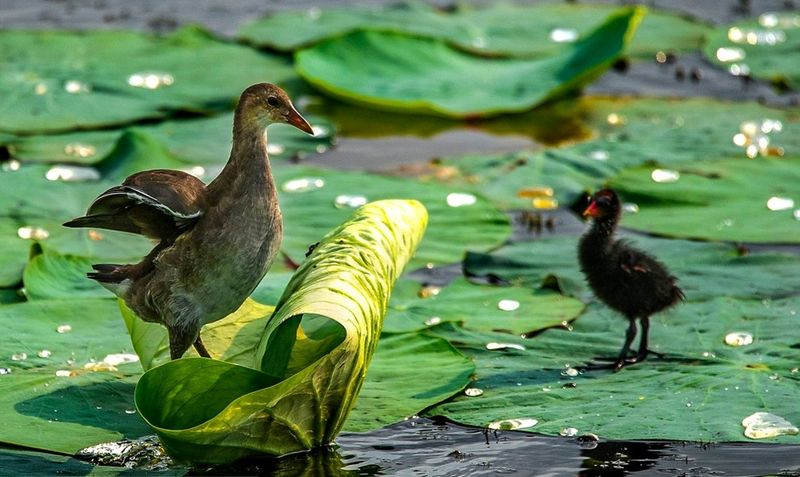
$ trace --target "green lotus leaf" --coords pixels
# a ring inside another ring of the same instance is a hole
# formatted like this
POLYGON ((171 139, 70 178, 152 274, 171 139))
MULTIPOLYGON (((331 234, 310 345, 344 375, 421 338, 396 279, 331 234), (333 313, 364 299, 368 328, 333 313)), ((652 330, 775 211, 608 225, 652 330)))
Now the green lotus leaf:
POLYGON ((29 300, 52 299, 62 299, 109 298, 109 292, 98 283, 86 277, 87 270, 91 270, 91 261, 83 257, 59 254, 48 249, 43 249, 40 244, 34 244, 31 253, 31 257, 25 267, 23 279, 25 295, 29 300))
POLYGON ((286 59, 256 52, 251 49, 217 40, 195 27, 187 27, 165 38, 159 38, 132 32, 112 31, 79 32, 33 31, 0 31, 0 91, 4 92, 0 101, 0 113, 4 119, 1 128, 6 132, 26 133, 63 131, 126 123, 145 118, 163 117, 168 109, 201 110, 230 104, 250 84, 265 81, 282 82, 294 75, 286 59), (208 65, 214 65, 214 75, 208 74, 208 65))
MULTIPOLYGON (((734 245, 625 235, 634 245, 655 255, 671 269, 685 292, 688 301, 703 301, 718 297, 735 297, 743 299, 754 297, 773 298, 796 294, 800 287, 800 276, 796 273, 800 260, 795 254, 768 252, 754 252, 743 255, 734 245)), ((561 289, 582 297, 588 297, 589 293, 577 263, 577 249, 578 237, 560 236, 524 243, 516 243, 487 254, 471 253, 467 255, 464 266, 467 274, 479 276, 494 275, 515 283, 538 286, 544 283, 550 286, 559 285, 561 289)))
MULTIPOLYGON (((321 9, 313 9, 301 12, 280 12, 246 25, 239 32, 239 37, 251 43, 285 51, 292 51, 359 30, 385 31, 443 40, 455 47, 481 55, 500 56, 539 57, 554 54, 564 49, 564 38, 559 43, 553 39, 554 31, 560 30, 573 39, 589 34, 603 19, 614 11, 613 6, 549 4, 532 6, 497 4, 478 9, 462 6, 450 14, 420 2, 378 8, 373 6, 321 9)), ((630 46, 630 54, 639 57, 653 57, 657 51, 684 51, 700 48, 709 27, 666 12, 649 10, 630 46)))
POLYGON ((612 179, 611 183, 625 198, 638 204, 639 213, 625 216, 623 226, 661 235, 702 239, 776 243, 800 243, 800 223, 794 213, 800 200, 796 185, 800 179, 800 160, 784 158, 755 160, 733 159, 707 162, 675 168, 681 177, 675 182, 662 183, 654 181, 654 167, 646 167, 627 170, 612 179))
POLYGON ((571 321, 582 312, 584 305, 579 301, 548 290, 534 290, 529 287, 496 287, 475 285, 460 277, 444 288, 420 288, 419 284, 408 280, 400 281, 393 294, 384 328, 384 333, 397 333, 422 330, 443 322, 461 323, 465 328, 486 331, 504 331, 515 335, 528 334, 571 321))
MULTIPOLYGON (((96 477, 112 477, 143 473, 141 470, 135 471, 125 467, 106 465, 97 465, 74 457, 34 451, 9 448, 2 448, 0 452, 0 467, 9 475, 66 475, 96 477)), ((181 468, 171 468, 158 471, 158 475, 164 477, 179 477, 187 474, 189 469, 181 468)))
POLYGON ((28 251, 31 243, 18 237, 18 232, 19 226, 16 221, 4 217, 0 217, 0 287, 11 287, 19 284, 22 277, 22 273, 28 258, 28 251))
POLYGON ((265 453, 279 455, 330 443, 342 427, 360 389, 366 369, 375 350, 392 285, 420 241, 428 218, 424 207, 416 201, 379 201, 358 208, 351 219, 326 236, 294 275, 264 329, 254 358, 255 369, 222 361, 187 358, 170 362, 150 369, 140 380, 135 394, 138 411, 154 428, 171 454, 180 459, 202 462, 226 462, 251 454, 265 453))
POLYGON ((505 113, 523 111, 582 87, 600 75, 622 54, 644 13, 642 9, 630 8, 616 13, 585 38, 556 55, 540 60, 479 58, 453 49, 443 41, 406 36, 401 34, 373 32, 355 32, 341 38, 325 41, 295 54, 296 69, 304 79, 323 91, 343 99, 377 108, 463 118, 490 116, 505 113))
POLYGON ((415 268, 431 263, 438 264, 452 263, 461 259, 466 249, 485 250, 501 244, 511 232, 507 217, 475 192, 473 203, 456 207, 448 205, 448 195, 461 193, 465 189, 456 187, 444 187, 440 184, 428 184, 406 179, 356 172, 347 172, 305 167, 275 167, 273 171, 281 189, 280 202, 284 217, 285 231, 282 247, 295 260, 301 259, 309 246, 320 240, 324 232, 344 220, 352 210, 349 206, 340 204, 337 209, 337 199, 352 197, 368 201, 392 198, 413 198, 423 203, 429 212, 431 219, 425 238, 409 266, 415 268), (312 185, 307 188, 298 188, 298 182, 312 185))
MULTIPOLYGON (((480 397, 459 396, 426 412, 430 415, 443 415, 458 422, 481 426, 503 419, 534 418, 540 423, 525 430, 557 435, 565 428, 576 428, 580 433, 591 432, 605 439, 663 439, 708 442, 747 441, 741 421, 758 410, 774 413, 796 424, 800 421, 796 400, 800 379, 795 371, 800 354, 795 335, 786 331, 795 327, 800 297, 794 296, 786 299, 744 300, 719 296, 707 301, 686 303, 653 318, 650 335, 651 348, 666 354, 664 360, 654 357, 616 373, 606 370, 586 371, 573 377, 567 367, 577 368, 598 356, 616 356, 621 346, 627 321, 601 305, 593 306, 575 322, 572 331, 554 328, 527 340, 501 334, 475 331, 443 325, 431 331, 457 344, 459 349, 475 360, 477 368, 474 386, 484 391, 480 397), (753 345, 734 347, 725 344, 725 336, 732 332, 745 332, 753 335, 753 345), (488 351, 486 343, 501 341, 526 348, 488 351)), ((784 436, 768 440, 772 442, 800 443, 800 436, 784 436)))
MULTIPOLYGON (((209 118, 166 121, 153 125, 144 125, 130 128, 148 135, 158 142, 183 163, 175 167, 183 168, 193 165, 207 166, 224 164, 229 155, 233 114, 223 114, 209 118)), ((91 165, 99 162, 111 152, 124 132, 117 130, 79 132, 51 135, 40 135, 0 138, 0 144, 6 144, 14 158, 28 162, 64 162, 91 165)), ((334 135, 332 125, 322 118, 306 115, 307 119, 321 132, 313 137, 287 125, 278 124, 269 127, 270 156, 271 160, 294 157, 299 154, 316 150, 321 147, 327 148, 331 146, 334 135)))
POLYGON ((554 196, 561 205, 570 205, 585 191, 598 188, 617 174, 631 167, 649 166, 670 169, 692 166, 697 163, 728 158, 747 158, 747 148, 734 144, 734 136, 747 137, 740 131, 756 129, 757 133, 750 140, 755 141, 757 135, 767 139, 773 154, 781 153, 789 155, 800 148, 800 117, 794 113, 766 107, 753 102, 735 104, 707 99, 690 99, 686 100, 582 98, 575 109, 594 130, 597 137, 574 144, 537 151, 523 151, 505 154, 446 157, 436 162, 427 176, 434 180, 480 193, 502 209, 531 207, 531 199, 518 197, 519 190, 534 187, 551 187, 554 191, 554 196), (763 133, 762 128, 770 129, 770 133, 763 133))
POLYGON ((800 46, 800 21, 797 12, 788 11, 784 13, 764 13, 756 19, 745 19, 729 25, 720 26, 709 33, 704 52, 709 59, 736 74, 750 75, 796 88, 800 83, 800 65, 789 59, 795 56, 800 46))
POLYGON ((142 367, 136 362, 117 364, 113 368, 100 365, 109 354, 131 353, 131 344, 118 314, 115 299, 83 298, 79 300, 41 300, 0 306, 0 321, 5 331, 0 337, 0 367, 9 372, 0 377, 0 414, 4 424, 0 436, 1 443, 69 454, 96 443, 118 440, 124 437, 136 438, 152 432, 134 411, 133 389, 142 367), (63 325, 72 326, 68 332, 58 333, 57 328, 63 325))

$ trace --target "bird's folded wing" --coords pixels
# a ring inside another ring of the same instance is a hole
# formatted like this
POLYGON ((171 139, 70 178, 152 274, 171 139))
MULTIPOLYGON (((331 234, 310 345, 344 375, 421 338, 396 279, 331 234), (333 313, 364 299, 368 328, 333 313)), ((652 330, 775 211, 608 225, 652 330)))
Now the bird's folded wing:
POLYGON ((122 185, 113 187, 99 195, 90 206, 85 216, 72 220, 64 225, 75 227, 95 227, 135 233, 158 239, 173 238, 192 225, 203 214, 205 206, 206 187, 204 183, 192 175, 183 172, 171 170, 151 170, 135 174, 127 178, 122 185))

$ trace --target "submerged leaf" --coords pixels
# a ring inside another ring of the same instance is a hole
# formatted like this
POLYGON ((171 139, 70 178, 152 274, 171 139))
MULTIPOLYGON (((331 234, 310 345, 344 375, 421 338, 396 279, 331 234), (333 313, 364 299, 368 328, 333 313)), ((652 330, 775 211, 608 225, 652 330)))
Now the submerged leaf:
POLYGON ((422 235, 427 219, 424 207, 416 201, 381 201, 369 204, 357 210, 351 219, 325 237, 292 278, 263 332, 255 358, 256 369, 221 361, 188 358, 169 362, 151 369, 141 379, 136 390, 137 409, 154 428, 171 454, 180 459, 202 462, 223 462, 258 453, 278 455, 330 443, 342 427, 363 383, 363 378, 375 349, 393 283, 413 253, 422 235))
POLYGON ((482 59, 454 50, 441 41, 407 36, 392 33, 356 32, 341 38, 332 39, 296 53, 296 68, 303 78, 325 92, 344 99, 378 108, 455 117, 487 116, 528 110, 539 104, 579 89, 600 75, 621 55, 643 15, 643 10, 632 8, 613 15, 602 25, 584 39, 556 55, 542 60, 500 59, 482 59))

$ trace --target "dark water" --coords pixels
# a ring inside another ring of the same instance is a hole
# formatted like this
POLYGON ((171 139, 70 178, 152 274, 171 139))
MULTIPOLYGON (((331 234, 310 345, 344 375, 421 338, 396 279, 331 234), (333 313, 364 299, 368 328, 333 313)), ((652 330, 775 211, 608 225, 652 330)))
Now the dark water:
POLYGON ((517 431, 489 432, 444 421, 416 418, 370 433, 340 435, 335 449, 290 456, 280 459, 253 461, 232 466, 192 470, 193 475, 261 475, 278 477, 301 476, 365 476, 388 475, 431 476, 480 476, 497 475, 530 476, 622 476, 628 475, 695 476, 725 475, 732 476, 776 475, 800 476, 800 452, 796 446, 767 445, 754 443, 717 445, 658 441, 605 441, 582 443, 576 438, 550 437, 517 431))

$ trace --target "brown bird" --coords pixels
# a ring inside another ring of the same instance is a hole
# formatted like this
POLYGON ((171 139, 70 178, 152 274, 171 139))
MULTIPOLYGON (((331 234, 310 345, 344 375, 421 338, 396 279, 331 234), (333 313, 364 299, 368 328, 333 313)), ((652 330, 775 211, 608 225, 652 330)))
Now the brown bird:
POLYGON ((242 94, 234 115, 233 142, 229 159, 221 173, 208 185, 188 173, 171 170, 149 170, 130 175, 120 186, 113 187, 96 198, 85 215, 65 223, 67 227, 102 228, 140 234, 159 241, 152 251, 138 263, 125 265, 97 264, 88 275, 121 298, 142 320, 161 323, 168 329, 171 359, 178 359, 193 343, 200 356, 210 357, 198 334, 203 325, 221 319, 237 309, 256 287, 271 265, 280 247, 283 226, 276 188, 267 154, 266 127, 272 123, 288 123, 312 135, 312 127, 296 110, 285 92, 273 84, 263 83, 250 86, 242 94))
POLYGON ((620 219, 621 203, 618 195, 613 190, 603 189, 594 194, 583 215, 592 217, 595 221, 581 239, 579 245, 579 260, 581 269, 595 295, 608 306, 624 315, 630 321, 623 348, 613 364, 614 371, 619 371, 623 366, 643 361, 651 351, 648 347, 649 319, 651 315, 666 309, 683 300, 685 296, 666 266, 649 254, 634 248, 626 241, 614 239, 613 235, 620 219), (637 332, 637 319, 641 322, 642 330, 638 353, 632 358, 626 357, 637 332))

